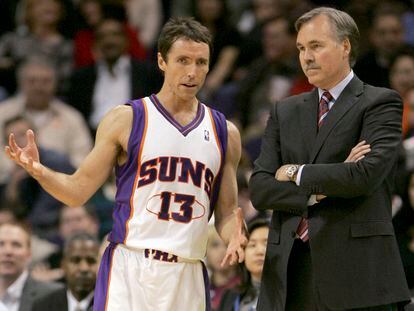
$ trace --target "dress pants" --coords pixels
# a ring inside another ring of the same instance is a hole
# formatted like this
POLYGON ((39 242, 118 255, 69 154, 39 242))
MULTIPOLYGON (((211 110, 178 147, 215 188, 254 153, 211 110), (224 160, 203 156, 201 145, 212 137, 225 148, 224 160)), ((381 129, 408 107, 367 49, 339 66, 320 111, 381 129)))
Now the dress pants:
MULTIPOLYGON (((318 291, 314 283, 312 268, 312 263, 310 251, 309 242, 304 242, 299 239, 295 239, 289 259, 287 275, 287 294, 285 311, 330 311, 321 301, 318 291)), ((393 311, 404 310, 398 308, 396 304, 392 304, 390 305, 384 305, 365 308, 360 308, 349 310, 342 310, 345 311, 393 311)))

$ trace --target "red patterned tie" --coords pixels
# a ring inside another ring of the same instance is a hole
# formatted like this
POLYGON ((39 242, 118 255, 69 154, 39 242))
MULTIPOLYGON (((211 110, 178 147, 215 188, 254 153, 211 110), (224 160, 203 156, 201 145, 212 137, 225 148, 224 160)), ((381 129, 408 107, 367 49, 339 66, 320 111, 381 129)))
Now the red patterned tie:
POLYGON ((322 95, 319 104, 318 123, 318 128, 320 128, 323 123, 323 122, 329 111, 329 103, 333 98, 331 94, 327 91, 325 91, 322 95))
MULTIPOLYGON (((331 94, 327 91, 325 91, 322 95, 319 104, 318 125, 318 129, 320 128, 323 123, 323 122, 329 111, 329 103, 333 98, 331 94)), ((303 242, 307 242, 309 240, 308 229, 308 221, 306 218, 302 218, 300 222, 296 231, 296 232, 298 236, 303 242)))

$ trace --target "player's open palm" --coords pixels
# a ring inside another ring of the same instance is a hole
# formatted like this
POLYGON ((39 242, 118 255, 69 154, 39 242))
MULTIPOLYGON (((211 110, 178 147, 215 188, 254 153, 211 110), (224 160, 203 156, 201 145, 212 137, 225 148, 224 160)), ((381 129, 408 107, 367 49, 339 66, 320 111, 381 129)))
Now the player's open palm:
POLYGON ((26 170, 30 175, 35 176, 40 174, 41 166, 39 162, 39 155, 38 148, 35 142, 34 132, 32 130, 28 130, 26 133, 27 142, 26 146, 20 146, 17 144, 13 133, 9 135, 9 146, 5 146, 5 151, 8 157, 26 170))
POLYGON ((236 228, 234 233, 231 238, 227 247, 226 253, 221 265, 224 266, 229 265, 227 264, 233 265, 239 262, 240 263, 244 261, 244 250, 248 242, 246 234, 246 229, 244 221, 243 214, 241 208, 237 208, 235 212, 236 216, 236 228))

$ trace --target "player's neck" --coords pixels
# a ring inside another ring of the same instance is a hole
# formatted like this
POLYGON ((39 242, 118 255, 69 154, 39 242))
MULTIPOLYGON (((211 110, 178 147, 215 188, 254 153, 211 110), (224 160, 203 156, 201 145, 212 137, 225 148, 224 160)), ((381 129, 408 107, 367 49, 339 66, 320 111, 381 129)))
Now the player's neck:
POLYGON ((187 112, 196 114, 198 106, 198 101, 196 97, 188 98, 177 96, 176 94, 169 92, 165 91, 161 90, 156 96, 160 102, 169 113, 173 115, 177 113, 187 112))

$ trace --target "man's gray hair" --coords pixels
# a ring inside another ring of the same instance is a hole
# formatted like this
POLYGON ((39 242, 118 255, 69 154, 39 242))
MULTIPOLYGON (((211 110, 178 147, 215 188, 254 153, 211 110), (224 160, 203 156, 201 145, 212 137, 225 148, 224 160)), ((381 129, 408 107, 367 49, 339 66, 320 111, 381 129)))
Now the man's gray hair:
POLYGON ((330 22, 336 31, 337 38, 340 43, 347 38, 350 42, 351 46, 351 50, 349 58, 350 67, 354 66, 358 55, 358 51, 359 43, 360 36, 358 28, 354 20, 350 15, 343 11, 328 7, 320 7, 312 10, 306 13, 299 17, 295 23, 295 27, 298 32, 303 25, 319 15, 323 15, 327 16, 330 22))

